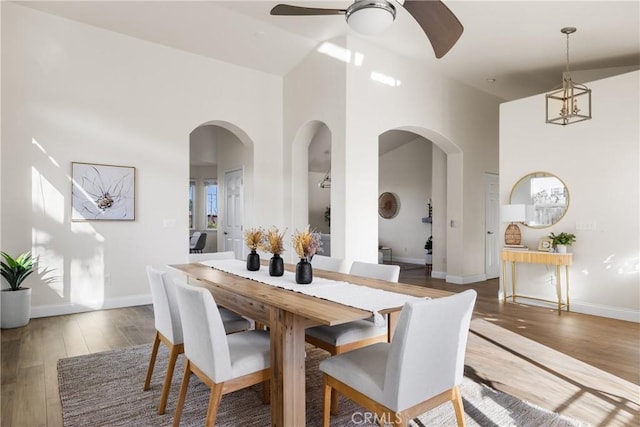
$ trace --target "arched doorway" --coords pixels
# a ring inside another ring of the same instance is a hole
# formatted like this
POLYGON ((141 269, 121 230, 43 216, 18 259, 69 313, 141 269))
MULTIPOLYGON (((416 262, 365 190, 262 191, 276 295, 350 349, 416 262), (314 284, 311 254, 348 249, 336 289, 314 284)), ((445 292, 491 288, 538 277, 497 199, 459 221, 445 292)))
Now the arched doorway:
POLYGON ((330 234, 330 225, 324 221, 324 214, 326 207, 331 206, 331 198, 332 190, 329 185, 322 188, 318 185, 323 182, 325 177, 330 170, 331 164, 331 157, 332 133, 326 124, 320 121, 309 121, 298 130, 292 143, 291 160, 291 215, 290 226, 292 230, 305 228, 308 224, 324 234, 326 239, 330 234))
POLYGON ((251 206, 251 196, 253 189, 252 180, 247 178, 253 176, 253 144, 245 132, 231 123, 219 121, 211 121, 196 127, 189 135, 190 146, 189 213, 190 233, 206 233, 207 237, 203 252, 214 252, 228 250, 233 250, 238 258, 244 257, 242 239, 242 227, 247 216, 246 209, 251 206), (235 179, 231 187, 229 176, 237 176, 240 172, 240 179, 235 179), (230 200, 234 201, 233 209, 229 209, 230 200), (233 188, 234 194, 228 194, 233 188))
POLYGON ((320 233, 322 242, 322 254, 326 256, 331 256, 330 224, 331 190, 331 132, 325 124, 319 127, 309 143, 308 152, 308 174, 309 178, 308 193, 308 201, 309 205, 308 214, 308 223, 312 229, 320 233))
POLYGON ((456 193, 462 190, 457 187, 460 180, 450 178, 461 171, 458 160, 461 150, 454 144, 442 136, 428 129, 408 126, 389 130, 379 135, 379 161, 378 165, 379 193, 388 192, 396 193, 402 207, 396 217, 389 219, 379 218, 378 225, 379 246, 391 247, 392 251, 383 253, 383 261, 388 263, 391 252, 395 263, 422 265, 426 263, 425 245, 431 236, 431 273, 434 277, 446 279, 448 268, 447 262, 451 244, 455 245, 455 237, 446 223, 453 201, 457 200, 456 193))

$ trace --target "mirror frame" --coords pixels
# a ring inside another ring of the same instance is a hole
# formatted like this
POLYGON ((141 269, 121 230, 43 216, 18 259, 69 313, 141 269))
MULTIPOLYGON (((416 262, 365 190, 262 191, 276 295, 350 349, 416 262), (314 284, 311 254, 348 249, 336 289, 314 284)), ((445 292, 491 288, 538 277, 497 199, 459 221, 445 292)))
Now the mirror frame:
POLYGON ((561 183, 564 188, 564 192, 566 196, 566 205, 562 214, 556 221, 550 224, 546 224, 532 225, 522 221, 522 225, 534 229, 539 229, 548 228, 553 226, 562 220, 566 214, 569 208, 570 204, 570 196, 568 188, 565 182, 556 175, 552 173, 543 171, 537 171, 528 174, 519 179, 516 183, 512 188, 509 198, 509 204, 513 204, 514 202, 513 198, 517 188, 524 182, 532 178, 541 177, 552 177, 557 179, 561 183))

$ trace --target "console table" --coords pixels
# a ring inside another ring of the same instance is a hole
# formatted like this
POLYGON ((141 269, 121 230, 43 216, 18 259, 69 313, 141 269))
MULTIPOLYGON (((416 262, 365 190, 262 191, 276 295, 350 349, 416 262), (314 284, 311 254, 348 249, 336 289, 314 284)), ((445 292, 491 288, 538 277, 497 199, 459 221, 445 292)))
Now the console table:
POLYGON ((510 295, 513 303, 519 297, 555 303, 554 301, 522 295, 518 295, 516 291, 516 263, 540 264, 556 266, 556 282, 557 304, 558 314, 561 314, 563 306, 570 312, 569 289, 569 267, 572 262, 572 254, 568 253, 553 253, 537 251, 525 251, 502 249, 501 254, 504 287, 503 300, 505 302, 510 295), (511 293, 508 297, 506 290, 507 263, 511 263, 511 293), (561 267, 565 266, 565 282, 566 302, 563 301, 561 282, 561 267))
POLYGON ((379 246, 379 252, 380 250, 383 254, 383 264, 384 262, 384 253, 386 250, 389 254, 389 261, 391 265, 392 263, 392 248, 388 247, 381 246, 380 248, 379 246))

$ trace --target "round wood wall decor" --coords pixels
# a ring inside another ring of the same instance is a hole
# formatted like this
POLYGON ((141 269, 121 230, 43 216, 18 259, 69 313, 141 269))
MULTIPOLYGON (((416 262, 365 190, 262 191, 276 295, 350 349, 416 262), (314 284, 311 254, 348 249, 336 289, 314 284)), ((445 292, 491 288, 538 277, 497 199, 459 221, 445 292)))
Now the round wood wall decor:
POLYGON ((378 203, 378 208, 379 214, 382 218, 389 219, 394 217, 397 215, 399 208, 399 204, 397 196, 395 194, 388 192, 384 192, 379 196, 378 203))

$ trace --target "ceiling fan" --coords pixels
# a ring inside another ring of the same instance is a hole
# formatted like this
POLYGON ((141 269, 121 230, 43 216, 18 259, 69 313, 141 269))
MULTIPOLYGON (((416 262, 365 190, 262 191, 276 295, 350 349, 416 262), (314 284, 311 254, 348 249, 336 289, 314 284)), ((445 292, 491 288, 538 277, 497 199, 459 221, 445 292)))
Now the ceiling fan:
POLYGON ((381 32, 389 26, 395 20, 396 8, 393 3, 401 5, 419 24, 427 36, 433 48, 437 58, 443 57, 455 44, 463 32, 463 26, 450 9, 439 0, 356 0, 347 9, 334 9, 305 7, 283 4, 279 4, 272 8, 271 15, 286 16, 339 15, 345 15, 347 23, 355 30, 364 34, 373 34, 381 32))

